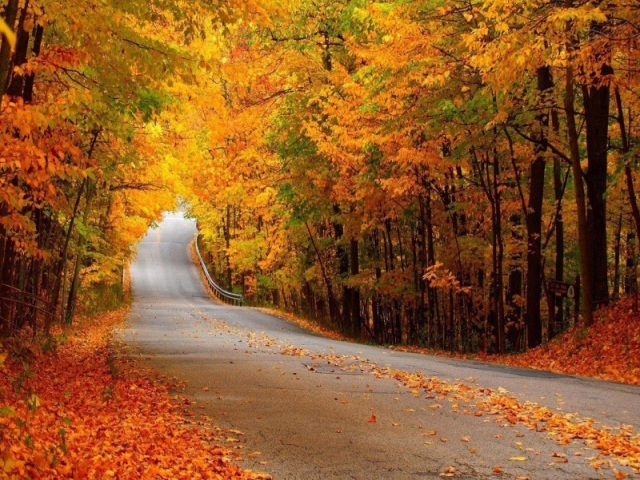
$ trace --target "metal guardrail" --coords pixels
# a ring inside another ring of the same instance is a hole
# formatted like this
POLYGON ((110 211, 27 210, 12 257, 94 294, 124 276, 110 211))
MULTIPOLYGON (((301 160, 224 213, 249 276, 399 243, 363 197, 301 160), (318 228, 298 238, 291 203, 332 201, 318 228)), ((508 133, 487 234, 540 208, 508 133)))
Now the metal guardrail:
POLYGON ((195 240, 195 246, 197 255, 204 274, 209 284, 217 298, 224 302, 230 303, 234 305, 242 305, 243 301, 243 296, 240 294, 236 294, 228 291, 217 285, 210 275, 201 254, 198 242, 200 236, 196 233, 195 240))

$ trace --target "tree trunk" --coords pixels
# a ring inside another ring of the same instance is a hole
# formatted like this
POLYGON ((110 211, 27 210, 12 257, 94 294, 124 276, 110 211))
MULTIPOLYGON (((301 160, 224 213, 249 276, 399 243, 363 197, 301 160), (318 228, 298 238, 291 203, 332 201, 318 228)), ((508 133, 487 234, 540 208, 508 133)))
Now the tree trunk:
POLYGON ((308 234, 317 257, 318 263, 320 267, 322 276, 327 290, 328 301, 329 305, 329 314, 332 322, 336 322, 337 318, 337 303, 334 295, 332 283, 330 277, 329 277, 323 260, 320 252, 313 236, 308 222, 305 222, 305 224, 308 234))
POLYGON ((623 213, 622 215, 622 211, 619 215, 615 235, 614 260, 614 274, 612 294, 612 300, 616 301, 619 297, 620 285, 620 264, 621 242, 621 236, 623 213))
MULTIPOLYGON (((26 63, 29 40, 29 32, 24 30, 24 25, 29 5, 29 0, 27 0, 22 8, 17 28, 17 37, 16 48, 14 53, 12 62, 10 62, 11 70, 16 66, 20 66, 26 63)), ((10 81, 6 93, 10 96, 15 97, 19 97, 23 95, 24 79, 24 75, 16 74, 10 71, 9 74, 10 81)))
POLYGON ((574 182, 578 222, 578 232, 580 256, 581 288, 581 311, 586 328, 593 324, 593 263, 590 251, 590 240, 587 225, 586 199, 583 181, 583 173, 580 163, 580 154, 578 142, 578 133, 574 109, 575 101, 573 65, 568 65, 566 73, 566 83, 564 103, 564 107, 567 119, 567 126, 574 182))
MULTIPOLYGON (((608 304, 609 299, 608 284, 606 196, 607 184, 607 161, 610 89, 608 84, 593 86, 582 86, 583 94, 586 129, 588 167, 586 176, 587 194, 589 205, 586 222, 589 238, 590 254, 593 258, 592 271, 593 308, 608 304)), ((612 74, 610 67, 604 66, 602 75, 612 74)))
POLYGON ((499 182, 499 162, 498 155, 494 154, 493 165, 493 194, 495 205, 494 228, 495 244, 494 267, 496 287, 496 310, 498 349, 499 353, 505 353, 505 325, 504 294, 503 265, 504 259, 504 245, 502 235, 502 224, 501 197, 498 184, 499 182))
POLYGON ((622 149, 624 156, 624 168, 627 191, 631 207, 631 212, 635 229, 636 237, 640 239, 640 210, 638 206, 630 160, 628 156, 630 149, 630 145, 625 122, 624 111, 621 97, 618 86, 614 89, 617 111, 617 119, 621 135, 622 149))
MULTIPOLYGON (((362 325, 362 321, 360 305, 360 289, 356 286, 352 286, 351 288, 351 329, 356 337, 360 337, 360 332, 362 325)), ((350 272, 352 277, 359 275, 359 243, 356 238, 352 238, 350 242, 350 264, 351 268, 350 272)))
MULTIPOLYGON (((2 40, 0 48, 0 97, 6 93, 8 78, 10 70, 11 48, 7 39, 1 36, 0 37, 2 40)), ((19 0, 9 0, 5 8, 5 15, 4 19, 9 29, 14 30, 15 26, 15 22, 18 14, 19 0)))
MULTIPOLYGON (((75 315, 77 299, 77 295, 80 284, 80 273, 84 257, 86 246, 86 241, 83 235, 79 234, 77 245, 77 252, 75 265, 67 303, 65 323, 71 324, 75 315)), ((85 206, 83 214, 83 224, 86 228, 88 222, 91 204, 93 197, 93 189, 90 181, 88 181, 86 187, 87 192, 85 196, 85 206)))
MULTIPOLYGON (((540 314, 542 263, 542 210, 544 191, 544 180, 546 163, 545 158, 545 151, 546 131, 549 122, 548 115, 544 113, 538 117, 539 129, 538 139, 540 143, 536 146, 536 156, 531 166, 530 175, 530 185, 526 216, 527 238, 527 275, 526 308, 527 343, 529 348, 533 348, 542 344, 542 323, 540 314)), ((544 95, 553 85, 549 66, 539 67, 537 74, 537 84, 540 95, 540 104, 544 109, 545 100, 544 95)))
MULTIPOLYGON (((556 210, 555 229, 556 248, 555 257, 555 280, 560 281, 564 281, 564 226, 562 208, 561 204, 563 196, 563 184, 561 174, 560 160, 555 157, 553 166, 554 184, 554 195, 557 206, 556 210)), ((551 339, 557 334, 560 326, 564 320, 563 304, 561 303, 557 312, 551 312, 548 328, 548 338, 551 339)))
MULTIPOLYGON (((30 103, 33 98, 33 88, 35 81, 35 73, 30 73, 25 79, 24 89, 23 96, 25 102, 30 103)), ((44 29, 40 24, 35 27, 34 39, 34 43, 32 49, 33 56, 35 57, 39 56, 42 44, 43 34, 44 29)))
POLYGON ((232 272, 230 260, 230 251, 231 229, 231 206, 227 204, 226 211, 225 241, 226 250, 225 254, 226 272, 226 278, 227 288, 231 291, 233 287, 232 282, 232 272))

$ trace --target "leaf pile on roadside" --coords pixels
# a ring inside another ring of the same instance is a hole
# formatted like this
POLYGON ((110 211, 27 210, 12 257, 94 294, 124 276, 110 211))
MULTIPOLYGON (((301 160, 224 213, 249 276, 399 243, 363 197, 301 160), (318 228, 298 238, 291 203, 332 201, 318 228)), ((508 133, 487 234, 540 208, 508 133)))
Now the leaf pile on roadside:
POLYGON ((30 364, 24 367, 15 361, 6 361, 0 380, 0 478, 105 478, 248 479, 271 478, 267 475, 244 470, 232 463, 234 454, 216 444, 222 432, 198 427, 181 417, 178 405, 171 401, 168 389, 123 361, 117 360, 107 345, 113 330, 127 312, 121 311, 105 316, 78 331, 70 332, 53 353, 36 352, 30 364))

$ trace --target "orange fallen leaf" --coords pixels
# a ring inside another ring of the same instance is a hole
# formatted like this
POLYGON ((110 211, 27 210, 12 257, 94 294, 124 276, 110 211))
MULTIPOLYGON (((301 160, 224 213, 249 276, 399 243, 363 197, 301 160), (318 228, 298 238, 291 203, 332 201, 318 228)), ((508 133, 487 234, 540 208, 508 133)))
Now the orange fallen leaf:
POLYGON ((441 477, 454 477, 456 472, 456 468, 453 466, 447 466, 440 474, 441 477))

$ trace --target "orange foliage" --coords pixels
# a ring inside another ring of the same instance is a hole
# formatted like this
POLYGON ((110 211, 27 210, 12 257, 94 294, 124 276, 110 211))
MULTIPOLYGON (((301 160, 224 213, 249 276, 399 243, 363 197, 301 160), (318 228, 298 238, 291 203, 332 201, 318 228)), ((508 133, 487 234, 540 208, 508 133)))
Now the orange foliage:
POLYGON ((543 346, 529 351, 521 355, 502 357, 491 356, 482 358, 491 361, 497 361, 511 365, 552 371, 562 373, 587 376, 631 384, 640 384, 640 312, 634 312, 633 299, 625 299, 608 308, 598 312, 596 323, 586 331, 580 326, 575 326, 559 337, 543 346))
POLYGON ((115 361, 107 345, 113 328, 126 312, 120 310, 73 332, 51 353, 36 353, 26 370, 13 360, 3 367, 9 373, 0 377, 0 478, 168 478, 255 479, 268 477, 243 470, 230 462, 231 453, 216 445, 216 431, 199 428, 182 418, 176 404, 171 401, 167 386, 159 384, 120 361, 115 361))
POLYGON ((627 384, 640 385, 640 312, 634 312, 633 300, 628 298, 596 313, 597 322, 586 331, 581 325, 574 326, 550 342, 521 354, 505 355, 466 354, 409 346, 395 346, 389 347, 395 350, 454 358, 465 358, 494 363, 574 375, 598 378, 627 384))

